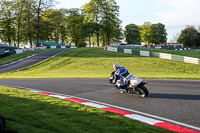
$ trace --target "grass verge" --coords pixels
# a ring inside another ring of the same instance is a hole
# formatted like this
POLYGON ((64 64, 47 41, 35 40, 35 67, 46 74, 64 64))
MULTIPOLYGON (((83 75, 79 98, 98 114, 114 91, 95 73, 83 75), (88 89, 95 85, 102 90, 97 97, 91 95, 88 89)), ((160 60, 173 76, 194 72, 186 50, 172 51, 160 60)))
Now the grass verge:
POLYGON ((31 67, 20 70, 21 71, 0 74, 0 79, 25 78, 84 78, 109 78, 110 74, 113 70, 113 64, 117 62, 126 67, 134 76, 142 78, 163 79, 200 79, 200 66, 193 64, 189 64, 181 62, 150 57, 142 57, 135 55, 105 51, 101 48, 80 48, 78 49, 74 49, 66 51, 51 59, 44 62, 31 67))
POLYGON ((66 133, 64 132, 77 133, 79 132, 84 133, 88 133, 92 132, 97 133, 103 133, 101 132, 111 133, 134 132, 134 133, 141 132, 156 133, 154 132, 162 133, 166 133, 171 132, 166 130, 141 123, 137 121, 103 110, 79 104, 64 100, 42 95, 35 93, 30 92, 27 90, 18 89, 9 87, 0 86, 0 114, 6 118, 7 125, 7 129, 17 131, 21 133, 66 133))
POLYGON ((39 50, 26 52, 18 54, 16 54, 2 58, 0 58, 0 65, 7 64, 12 62, 26 57, 31 55, 36 54, 43 52, 49 51, 53 49, 45 49, 43 50, 39 50))

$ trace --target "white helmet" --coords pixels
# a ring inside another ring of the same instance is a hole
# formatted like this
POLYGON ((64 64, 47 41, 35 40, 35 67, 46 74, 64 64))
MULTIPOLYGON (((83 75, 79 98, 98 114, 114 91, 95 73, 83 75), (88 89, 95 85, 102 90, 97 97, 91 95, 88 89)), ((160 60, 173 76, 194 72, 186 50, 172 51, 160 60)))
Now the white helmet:
POLYGON ((115 63, 113 66, 114 70, 116 71, 120 66, 120 64, 119 63, 115 63))

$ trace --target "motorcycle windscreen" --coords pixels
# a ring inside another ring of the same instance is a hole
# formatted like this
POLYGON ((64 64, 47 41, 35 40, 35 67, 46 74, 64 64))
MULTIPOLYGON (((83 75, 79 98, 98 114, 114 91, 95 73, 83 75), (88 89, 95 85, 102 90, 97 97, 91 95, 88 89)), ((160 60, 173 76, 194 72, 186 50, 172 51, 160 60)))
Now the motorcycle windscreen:
POLYGON ((130 80, 130 82, 131 86, 135 87, 142 82, 142 79, 138 78, 139 77, 134 77, 134 78, 130 80))

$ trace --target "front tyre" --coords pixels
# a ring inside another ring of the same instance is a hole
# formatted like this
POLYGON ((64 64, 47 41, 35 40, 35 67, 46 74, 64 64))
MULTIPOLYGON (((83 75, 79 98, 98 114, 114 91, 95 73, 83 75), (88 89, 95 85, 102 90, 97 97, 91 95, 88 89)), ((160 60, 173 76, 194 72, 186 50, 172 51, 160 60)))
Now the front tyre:
POLYGON ((138 89, 139 95, 142 97, 147 97, 149 93, 147 89, 144 85, 140 85, 138 89))

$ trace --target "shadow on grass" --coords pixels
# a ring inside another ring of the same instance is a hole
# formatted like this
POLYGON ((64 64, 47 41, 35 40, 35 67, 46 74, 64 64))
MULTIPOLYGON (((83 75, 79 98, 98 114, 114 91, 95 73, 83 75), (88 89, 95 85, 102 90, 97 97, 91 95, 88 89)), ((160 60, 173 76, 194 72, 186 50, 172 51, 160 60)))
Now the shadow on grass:
POLYGON ((7 122, 7 126, 9 130, 15 130, 21 133, 34 132, 42 132, 46 133, 55 132, 61 133, 68 132, 125 132, 130 132, 134 131, 138 132, 146 130, 152 132, 166 132, 166 130, 161 129, 157 128, 131 120, 109 112, 102 110, 98 111, 98 109, 74 103, 68 101, 50 97, 41 95, 33 94, 31 93, 29 97, 34 97, 36 96, 38 100, 31 99, 27 98, 12 97, 4 94, 0 94, 0 114, 4 116, 7 122), (44 101, 40 101, 41 98, 44 101))
POLYGON ((187 100, 200 100, 200 95, 195 95, 181 94, 170 94, 156 93, 150 93, 150 96, 149 94, 148 98, 152 98, 165 99, 172 99, 187 100))

